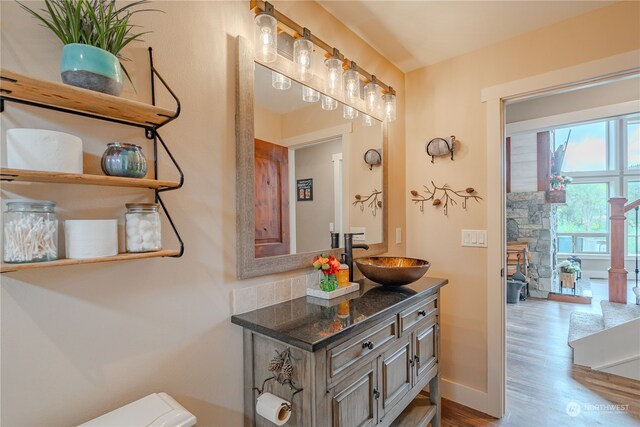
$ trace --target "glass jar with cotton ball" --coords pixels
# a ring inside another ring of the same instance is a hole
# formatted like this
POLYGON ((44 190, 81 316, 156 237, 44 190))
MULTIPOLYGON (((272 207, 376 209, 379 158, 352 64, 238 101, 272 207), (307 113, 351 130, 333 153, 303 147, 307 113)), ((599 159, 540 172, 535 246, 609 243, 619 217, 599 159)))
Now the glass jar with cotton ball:
POLYGON ((161 226, 159 208, 158 203, 130 203, 125 205, 127 209, 125 216, 126 242, 126 248, 127 252, 133 253, 157 251, 161 250, 162 245, 161 234, 161 226))

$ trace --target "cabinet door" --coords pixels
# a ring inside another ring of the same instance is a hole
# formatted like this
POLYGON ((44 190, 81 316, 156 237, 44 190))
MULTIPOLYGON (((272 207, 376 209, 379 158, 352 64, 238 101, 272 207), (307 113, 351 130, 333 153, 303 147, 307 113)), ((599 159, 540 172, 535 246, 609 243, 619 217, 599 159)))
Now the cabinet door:
MULTIPOLYGON (((377 404, 379 397, 379 393, 377 389, 377 360, 374 360, 364 366, 353 374, 346 377, 341 381, 337 383, 331 391, 331 418, 333 427, 367 427, 377 424, 377 404)), ((329 425, 329 423, 322 423, 321 421, 320 425, 329 425)))
POLYGON ((415 330, 414 335, 414 347, 415 359, 414 357, 415 366, 416 380, 420 379, 429 372, 429 370, 437 363, 437 338, 435 316, 431 320, 415 330))
POLYGON ((409 336, 401 339, 388 350, 383 353, 380 359, 381 368, 380 369, 381 401, 379 407, 378 420, 382 421, 384 415, 404 397, 411 388, 412 384, 412 376, 413 354, 411 350, 411 337, 409 336))

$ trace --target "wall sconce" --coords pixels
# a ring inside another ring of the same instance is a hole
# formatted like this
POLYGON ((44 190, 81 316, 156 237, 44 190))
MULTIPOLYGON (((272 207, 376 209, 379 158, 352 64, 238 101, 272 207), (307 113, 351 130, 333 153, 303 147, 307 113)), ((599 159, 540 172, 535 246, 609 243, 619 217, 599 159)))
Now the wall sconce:
POLYGON ((342 66, 343 62, 340 58, 340 54, 338 50, 334 48, 333 51, 333 55, 325 60, 326 72, 326 91, 331 95, 338 96, 343 86, 343 70, 342 66))
POLYGON ((311 69, 311 59, 313 48, 313 44, 310 40, 311 32, 306 28, 304 28, 303 36, 295 40, 293 47, 293 57, 295 65, 296 75, 302 82, 310 80, 312 76, 311 69))
POLYGON ((453 135, 447 138, 435 138, 430 141, 426 144, 425 149, 428 155, 432 157, 431 163, 433 163, 436 156, 450 155, 451 160, 453 160, 453 154, 455 147, 455 137, 453 135))
POLYGON ((302 90, 302 98, 304 102, 310 102, 308 103, 318 102, 320 99, 320 93, 317 91, 309 87, 303 85, 302 90))
POLYGON ((322 109, 324 110, 331 111, 337 109, 338 105, 338 102, 334 99, 328 96, 324 95, 322 95, 322 109))
POLYGON ((384 118, 386 122, 391 122, 396 120, 396 99, 395 90, 391 87, 389 87, 389 91, 383 95, 384 113, 384 118))
POLYGON ((369 165, 369 169, 372 170, 373 166, 376 166, 380 165, 382 160, 380 151, 375 149, 370 149, 366 151, 364 155, 364 159, 365 163, 369 165))
POLYGON ((358 110, 354 109, 354 108, 347 105, 344 105, 343 110, 343 118, 352 120, 357 118, 359 114, 358 110))
POLYGON ((345 97, 349 102, 355 102, 360 99, 360 79, 356 63, 352 61, 350 65, 350 69, 346 70, 343 75, 344 79, 344 83, 345 97))
POLYGON ((366 105, 366 109, 367 113, 372 114, 377 114, 381 107, 381 91, 380 87, 377 83, 377 80, 375 76, 372 76, 371 81, 365 85, 364 90, 364 96, 366 105))
POLYGON ((287 77, 281 74, 274 71, 272 71, 272 85, 275 89, 280 90, 286 90, 290 88, 291 86, 291 80, 287 77))
POLYGON ((257 13, 254 21, 255 25, 254 30, 255 54, 256 59, 266 63, 275 62, 277 58, 277 21, 274 15, 274 10, 273 5, 265 1, 265 10, 257 13))

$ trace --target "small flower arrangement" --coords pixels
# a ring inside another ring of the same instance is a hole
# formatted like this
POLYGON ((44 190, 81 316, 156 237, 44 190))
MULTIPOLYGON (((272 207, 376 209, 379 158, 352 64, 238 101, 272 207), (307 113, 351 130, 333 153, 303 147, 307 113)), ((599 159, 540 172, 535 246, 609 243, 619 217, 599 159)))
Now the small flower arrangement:
POLYGON ((565 190, 565 186, 573 181, 571 177, 559 175, 551 175, 550 180, 551 190, 565 190))
POLYGON ((313 263, 313 267, 321 272, 322 274, 320 281, 320 287, 322 291, 329 292, 334 291, 338 287, 337 282, 336 274, 340 268, 340 263, 334 256, 323 253, 313 263))
POLYGON ((566 261, 559 262, 557 266, 560 270, 563 273, 567 273, 574 274, 580 272, 580 266, 576 263, 574 263, 568 260, 564 260, 566 261))

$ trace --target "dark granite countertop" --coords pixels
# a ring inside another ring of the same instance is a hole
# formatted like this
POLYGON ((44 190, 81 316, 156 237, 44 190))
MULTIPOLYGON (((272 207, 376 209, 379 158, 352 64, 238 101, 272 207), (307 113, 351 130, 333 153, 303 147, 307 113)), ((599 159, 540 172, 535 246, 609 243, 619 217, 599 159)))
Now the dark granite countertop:
POLYGON ((349 334, 360 332, 379 319, 408 306, 422 297, 436 293, 438 289, 449 282, 445 279, 424 277, 413 283, 400 287, 384 287, 366 279, 360 280, 360 290, 331 300, 325 300, 307 296, 238 315, 232 316, 231 321, 235 324, 308 351, 315 351, 330 344, 349 334))

